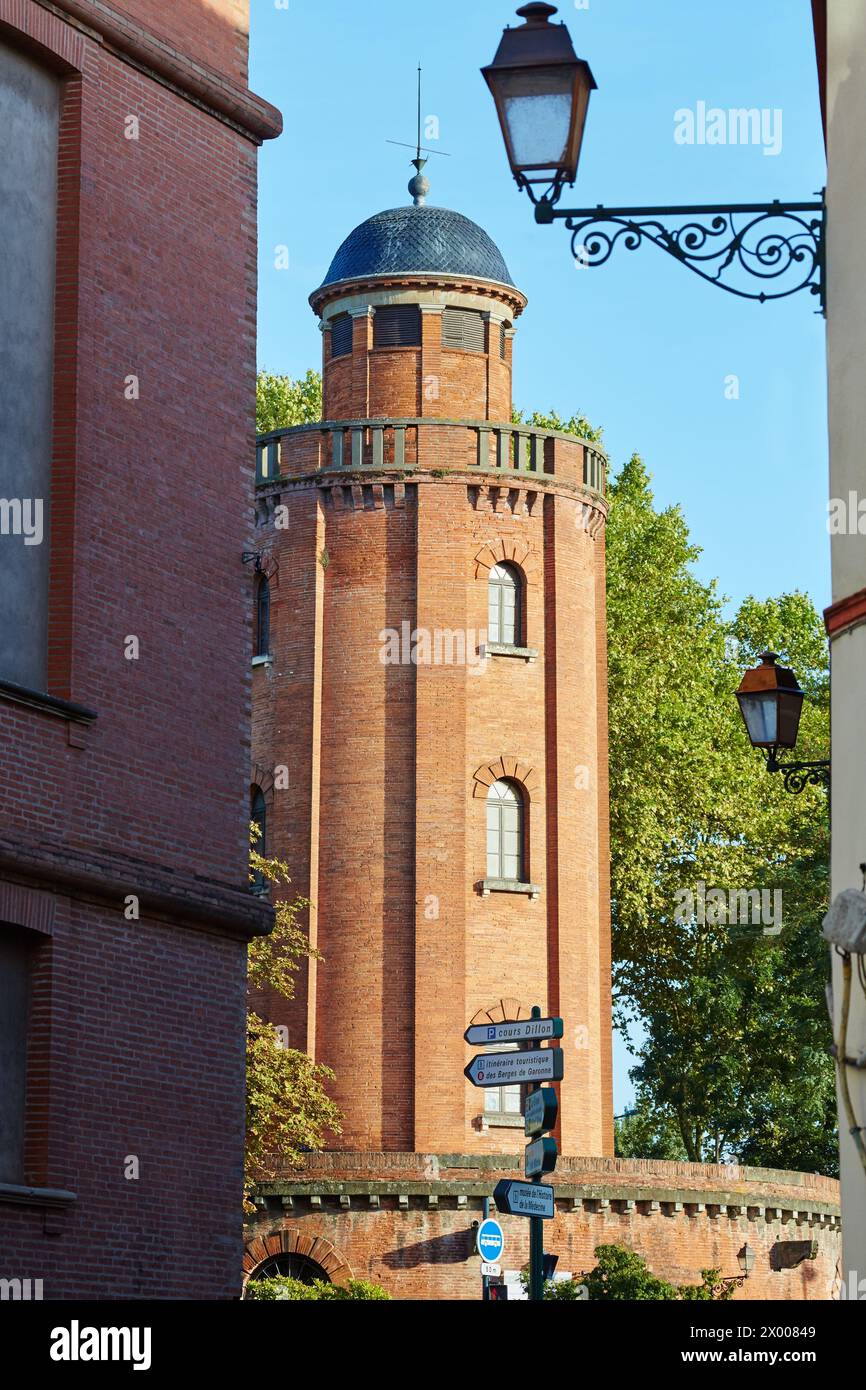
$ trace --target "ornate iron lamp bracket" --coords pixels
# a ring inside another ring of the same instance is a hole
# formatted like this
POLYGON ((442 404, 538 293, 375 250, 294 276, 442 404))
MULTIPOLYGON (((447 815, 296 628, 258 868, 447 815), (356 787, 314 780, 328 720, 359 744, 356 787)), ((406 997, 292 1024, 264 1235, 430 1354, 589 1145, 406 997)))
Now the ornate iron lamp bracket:
POLYGON ((708 205, 631 208, 596 208, 571 209, 555 206, 562 189, 554 185, 540 198, 535 198, 530 185, 525 185, 535 205, 535 220, 544 225, 563 218, 571 235, 572 254, 579 265, 592 268, 606 263, 619 243, 631 252, 649 241, 709 283, 739 297, 766 302, 807 290, 819 298, 820 312, 825 313, 825 232, 826 208, 822 192, 817 202, 708 205), (676 221, 680 224, 669 229, 667 221, 676 221), (760 282, 752 287, 747 277, 760 282))
POLYGON ((782 772, 785 791, 800 794, 807 785, 830 787, 831 777, 831 765, 829 760, 805 762, 780 762, 776 748, 766 750, 766 762, 768 773, 782 772))

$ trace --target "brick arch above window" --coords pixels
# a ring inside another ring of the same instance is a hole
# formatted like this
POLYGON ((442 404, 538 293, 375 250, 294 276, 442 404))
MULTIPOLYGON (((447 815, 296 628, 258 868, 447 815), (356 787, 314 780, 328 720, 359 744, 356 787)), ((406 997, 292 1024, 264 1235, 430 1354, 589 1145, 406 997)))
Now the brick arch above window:
POLYGON ((498 1000, 485 1008, 479 1009, 469 1021, 469 1026, 483 1025, 487 1023, 498 1023, 506 1021, 516 1021, 531 1018, 531 1009, 524 1006, 518 1000, 509 997, 498 1000))
POLYGON ((302 1234, 298 1229, 290 1227, 246 1240, 244 1245, 243 1274, 245 1283, 256 1268, 270 1258, 282 1254, 296 1254, 315 1261, 326 1271, 332 1283, 343 1286, 354 1278, 353 1270, 341 1252, 330 1242, 322 1237, 302 1234))
POLYGON ((540 575, 540 563, 539 558, 531 546, 519 538, 500 537, 485 544, 475 555, 473 559, 474 578, 479 579, 486 579, 493 565, 504 563, 512 564, 519 568, 527 584, 537 583, 540 575))
POLYGON ((267 804, 272 804, 274 797, 274 778, 272 770, 266 768, 257 763, 253 767, 250 774, 250 788, 257 787, 262 791, 267 804))
POLYGON ((473 797, 486 799, 490 786, 499 779, 517 782, 530 798, 541 789, 541 778, 539 772, 513 755, 502 755, 491 763, 482 765, 474 772, 473 797))

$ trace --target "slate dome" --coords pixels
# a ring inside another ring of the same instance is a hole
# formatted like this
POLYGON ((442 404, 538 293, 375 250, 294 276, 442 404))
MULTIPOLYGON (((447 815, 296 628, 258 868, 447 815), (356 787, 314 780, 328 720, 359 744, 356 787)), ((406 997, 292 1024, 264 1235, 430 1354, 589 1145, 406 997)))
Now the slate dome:
POLYGON ((400 207, 378 213, 357 226, 344 241, 333 258, 320 290, 338 282, 394 274, 430 273, 492 281, 514 287, 511 275, 499 249, 483 229, 461 214, 448 209, 423 204, 400 207))

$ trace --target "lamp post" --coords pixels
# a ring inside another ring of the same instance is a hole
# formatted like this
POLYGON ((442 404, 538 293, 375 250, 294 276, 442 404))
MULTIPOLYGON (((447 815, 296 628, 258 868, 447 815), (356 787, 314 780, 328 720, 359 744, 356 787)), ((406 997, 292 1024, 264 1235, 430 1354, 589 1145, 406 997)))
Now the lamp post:
POLYGON ((818 296, 822 313, 825 307, 825 206, 822 193, 820 201, 641 207, 559 208, 563 187, 575 183, 591 93, 598 86, 587 62, 577 57, 566 25, 550 23, 557 7, 544 3, 529 3, 516 11, 525 23, 505 30, 493 62, 481 71, 493 95, 511 169, 519 188, 526 190, 535 206, 535 220, 544 225, 563 218, 572 234, 572 253, 582 266, 593 267, 606 263, 619 243, 630 252, 649 241, 708 282, 742 298, 764 301, 782 298, 806 289, 818 296), (758 280, 759 285, 742 284, 744 276, 758 280), (681 223, 672 229, 665 224, 672 218, 681 223))
POLYGON ((767 651, 761 654, 761 664, 745 672, 736 693, 740 709, 751 745, 764 753, 768 773, 782 772, 785 791, 801 793, 807 785, 830 785, 830 760, 806 762, 780 762, 778 755, 780 750, 792 750, 796 744, 804 696, 793 670, 779 666, 777 653, 767 651))

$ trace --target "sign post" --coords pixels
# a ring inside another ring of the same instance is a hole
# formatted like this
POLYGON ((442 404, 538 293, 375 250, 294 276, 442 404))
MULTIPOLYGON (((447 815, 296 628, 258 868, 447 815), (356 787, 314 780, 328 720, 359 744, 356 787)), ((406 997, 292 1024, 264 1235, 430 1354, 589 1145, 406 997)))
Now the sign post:
MULTIPOLYGON (((548 1090, 546 1100, 543 1088, 533 1082, 525 1107, 525 1133, 532 1138, 525 1151, 525 1173, 533 1184, 541 1184, 543 1175, 556 1169, 557 1145, 555 1139, 541 1137, 545 1129, 552 1128, 556 1121, 557 1107, 555 1092, 548 1090)), ((544 1301, 544 1216, 531 1215, 530 1220, 530 1269, 529 1292, 530 1301, 544 1301)), ((562 1079, 564 1058, 562 1051, 558 1049, 548 1049, 559 1061, 551 1074, 553 1079, 562 1079)), ((534 1050, 540 1049, 540 1041, 534 1038, 526 1046, 534 1050)), ((536 1005, 532 1010, 532 1019, 540 1018, 540 1009, 536 1005)), ((552 1188, 549 1206, 554 1207, 552 1188)), ((562 1023, 560 1029, 555 1036, 562 1037, 562 1023)))
MULTIPOLYGON (((544 1175, 554 1171, 558 1155, 556 1139, 544 1135, 556 1125, 558 1110, 557 1094, 542 1082, 563 1079, 564 1054, 561 1048, 541 1048, 542 1041, 563 1038, 563 1020, 558 1018, 542 1018, 540 1007, 534 1006, 529 1020, 470 1026, 464 1035, 466 1042, 475 1044, 522 1043, 523 1051, 479 1054, 463 1070, 468 1079, 478 1087, 522 1084, 529 1090, 524 1105, 524 1131, 530 1141, 525 1148, 524 1170, 528 1182, 506 1179, 497 1184, 494 1195, 496 1206, 499 1211, 528 1218, 530 1226, 530 1264, 529 1295, 530 1301, 542 1301, 544 1294, 543 1222, 555 1215, 555 1190, 542 1182, 544 1175)), ((485 1277, 485 1296, 490 1296, 485 1277)))

